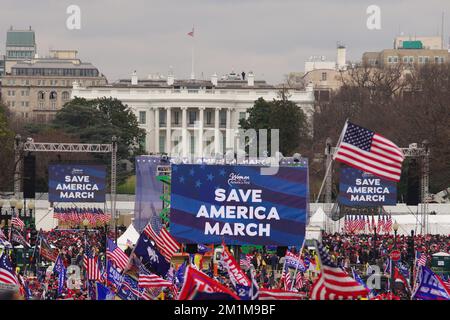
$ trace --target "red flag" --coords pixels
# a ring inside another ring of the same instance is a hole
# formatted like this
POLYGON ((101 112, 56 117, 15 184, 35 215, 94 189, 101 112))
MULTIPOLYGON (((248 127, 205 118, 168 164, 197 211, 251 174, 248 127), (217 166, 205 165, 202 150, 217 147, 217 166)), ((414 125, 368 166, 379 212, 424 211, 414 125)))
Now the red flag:
POLYGON ((221 256, 224 266, 228 273, 230 280, 236 288, 236 284, 242 285, 247 287, 251 287, 251 283, 246 275, 241 269, 239 265, 234 258, 228 249, 225 244, 222 244, 223 248, 222 256, 221 256))
POLYGON ((205 274, 189 266, 188 266, 186 270, 184 283, 179 293, 177 300, 187 300, 191 297, 194 292, 215 293, 224 293, 237 300, 241 300, 238 296, 229 289, 215 280, 211 278, 205 274))
POLYGON ((192 27, 192 31, 188 33, 189 36, 194 37, 194 27, 192 27))

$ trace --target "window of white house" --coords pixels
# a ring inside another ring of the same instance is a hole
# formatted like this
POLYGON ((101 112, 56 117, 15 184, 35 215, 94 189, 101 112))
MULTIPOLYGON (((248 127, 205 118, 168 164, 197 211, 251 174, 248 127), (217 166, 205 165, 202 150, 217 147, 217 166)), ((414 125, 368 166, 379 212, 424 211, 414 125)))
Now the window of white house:
POLYGON ((146 122, 146 111, 139 111, 139 123, 141 124, 145 124, 146 122))
POLYGON ((327 73, 326 72, 322 72, 321 76, 321 80, 324 81, 328 80, 327 79, 327 73))

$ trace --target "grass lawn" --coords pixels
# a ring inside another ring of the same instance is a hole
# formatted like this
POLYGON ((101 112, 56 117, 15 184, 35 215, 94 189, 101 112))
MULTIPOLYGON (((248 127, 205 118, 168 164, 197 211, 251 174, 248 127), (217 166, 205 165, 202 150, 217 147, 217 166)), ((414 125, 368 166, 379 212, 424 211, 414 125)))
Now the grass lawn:
POLYGON ((135 194, 135 186, 136 176, 134 175, 132 176, 131 176, 122 184, 117 186, 117 193, 120 194, 135 194))

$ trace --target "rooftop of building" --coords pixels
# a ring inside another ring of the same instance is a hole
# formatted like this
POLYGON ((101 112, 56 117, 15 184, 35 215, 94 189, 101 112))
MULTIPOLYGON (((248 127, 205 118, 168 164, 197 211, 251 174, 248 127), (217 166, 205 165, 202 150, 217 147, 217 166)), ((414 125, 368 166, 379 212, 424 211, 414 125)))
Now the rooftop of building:
POLYGON ((31 28, 27 30, 15 30, 11 29, 7 31, 6 47, 7 46, 30 47, 34 47, 36 45, 35 38, 35 33, 31 28))
POLYGON ((26 60, 17 62, 11 69, 26 68, 53 68, 74 69, 98 69, 91 63, 87 62, 83 62, 78 59, 69 59, 47 58, 37 58, 39 59, 26 60))
POLYGON ((133 87, 136 88, 159 88, 163 89, 172 88, 177 89, 181 88, 194 89, 206 88, 207 89, 211 88, 228 89, 277 89, 281 87, 269 84, 264 80, 255 80, 253 86, 249 85, 247 80, 217 80, 217 85, 214 85, 211 80, 174 79, 173 84, 169 85, 166 79, 139 79, 137 84, 132 85, 131 79, 121 79, 113 83, 107 85, 103 85, 102 87, 123 88, 133 87))

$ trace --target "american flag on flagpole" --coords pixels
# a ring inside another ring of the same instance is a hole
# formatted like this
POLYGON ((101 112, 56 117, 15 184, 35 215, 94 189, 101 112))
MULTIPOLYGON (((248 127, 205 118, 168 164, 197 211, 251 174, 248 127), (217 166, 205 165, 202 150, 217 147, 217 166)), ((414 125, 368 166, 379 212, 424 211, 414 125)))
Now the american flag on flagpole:
POLYGON ((176 253, 180 249, 180 245, 170 234, 165 227, 162 227, 159 234, 155 231, 150 223, 144 228, 143 232, 151 239, 155 242, 159 250, 168 262, 170 261, 174 253, 176 253))
POLYGON ((321 272, 319 276, 311 288, 311 292, 310 293, 312 300, 331 300, 354 299, 360 297, 366 297, 369 293, 368 289, 363 286, 351 277, 342 269, 333 262, 326 249, 322 245, 318 243, 317 248, 318 255, 320 260, 321 272))
POLYGON ((417 266, 426 266, 427 261, 427 257, 426 254, 422 253, 421 253, 417 260, 417 266))
POLYGON ((334 159, 348 165, 366 172, 369 172, 379 177, 398 182, 400 179, 402 163, 405 157, 401 149, 391 141, 372 131, 349 122, 347 122, 343 131, 343 137, 338 145, 337 150, 334 155, 334 159))
POLYGON ((192 37, 194 37, 194 25, 192 28, 192 31, 191 31, 186 34, 192 37))
POLYGON ((0 257, 0 283, 8 284, 13 285, 19 285, 19 282, 16 275, 9 257, 4 252, 0 257))
POLYGON ((129 262, 129 258, 112 240, 108 238, 107 241, 107 248, 106 252, 107 254, 107 259, 111 260, 112 261, 116 264, 116 266, 124 270, 127 268, 129 262))
POLYGON ((307 294, 296 292, 288 291, 273 289, 267 289, 261 288, 260 287, 259 292, 258 300, 301 300, 305 298, 307 294))
POLYGON ((18 217, 13 217, 11 220, 11 225, 18 228, 18 229, 22 231, 25 226, 24 222, 18 217))
POLYGON ((102 279, 101 274, 98 263, 98 258, 94 256, 90 248, 88 246, 87 249, 83 259, 84 266, 86 270, 88 280, 97 280, 101 281, 102 279))
POLYGON ((166 287, 170 287, 174 284, 173 283, 158 276, 158 275, 150 273, 145 267, 141 265, 139 269, 139 276, 138 283, 139 287, 145 288, 166 287))

